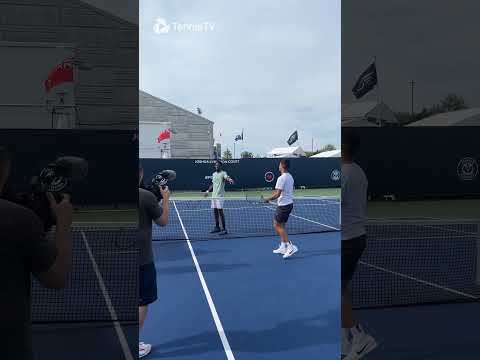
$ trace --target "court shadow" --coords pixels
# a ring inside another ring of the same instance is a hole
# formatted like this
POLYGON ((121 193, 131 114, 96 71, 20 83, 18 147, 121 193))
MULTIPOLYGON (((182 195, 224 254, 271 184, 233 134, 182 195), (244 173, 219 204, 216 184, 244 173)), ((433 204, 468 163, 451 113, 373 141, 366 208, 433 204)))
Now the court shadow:
POLYGON ((330 249, 328 250, 324 250, 310 251, 302 252, 300 251, 296 254, 288 259, 288 261, 297 261, 301 259, 316 257, 320 256, 339 255, 340 253, 340 249, 330 249))
MULTIPOLYGON (((263 354, 276 353, 325 344, 339 344, 340 325, 339 311, 333 310, 321 315, 282 322, 272 328, 260 330, 226 330, 226 334, 233 352, 241 352, 263 354)), ((218 333, 210 331, 164 343, 154 344, 154 354, 159 358, 171 358, 185 356, 190 356, 194 357, 205 353, 223 350, 218 333)), ((322 354, 318 354, 319 359, 322 354)))
MULTIPOLYGON (((241 268, 251 267, 251 264, 228 264, 230 265, 222 264, 201 264, 201 268, 203 273, 211 273, 229 271, 241 268)), ((196 269, 194 265, 190 265, 185 266, 165 267, 157 267, 157 271, 158 275, 162 275, 169 274, 171 275, 196 273, 196 269)))
MULTIPOLYGON (((183 243, 165 245, 163 244, 159 246, 154 246, 155 261, 159 263, 164 262, 170 262, 179 261, 187 259, 191 259, 191 255, 189 250, 185 242, 181 242, 183 243)), ((229 250, 210 250, 196 249, 195 253, 198 258, 204 255, 217 254, 222 254, 230 252, 229 250)))

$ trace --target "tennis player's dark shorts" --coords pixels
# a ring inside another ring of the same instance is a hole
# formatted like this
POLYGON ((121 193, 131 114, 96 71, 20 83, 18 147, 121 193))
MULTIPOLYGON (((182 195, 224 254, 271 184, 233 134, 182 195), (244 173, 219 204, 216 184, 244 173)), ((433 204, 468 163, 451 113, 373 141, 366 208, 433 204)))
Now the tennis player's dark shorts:
POLYGON ((288 220, 289 216, 293 209, 293 204, 294 203, 282 206, 277 206, 275 214, 275 221, 280 224, 285 224, 288 220))
POLYGON ((341 241, 341 271, 342 289, 346 287, 353 277, 359 261, 366 247, 366 234, 356 238, 341 241))
POLYGON ((140 266, 139 291, 139 306, 145 306, 151 304, 157 300, 157 294, 156 271, 155 266, 153 262, 140 266))

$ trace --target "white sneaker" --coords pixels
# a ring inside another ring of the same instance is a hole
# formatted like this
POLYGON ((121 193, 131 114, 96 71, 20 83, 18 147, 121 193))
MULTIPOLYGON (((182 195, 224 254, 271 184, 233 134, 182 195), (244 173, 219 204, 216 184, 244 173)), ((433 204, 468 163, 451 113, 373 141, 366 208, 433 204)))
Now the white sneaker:
POLYGON ((343 360, 357 360, 362 359, 366 355, 375 349, 378 345, 376 341, 372 336, 365 332, 358 335, 353 337, 352 342, 351 349, 348 355, 343 360))
POLYGON ((290 242, 287 246, 286 251, 283 256, 284 259, 286 259, 290 257, 298 251, 298 248, 294 245, 291 243, 290 242))
POLYGON ((281 242, 278 248, 272 251, 274 252, 272 253, 284 255, 287 249, 287 245, 286 247, 285 243, 281 242))
POLYGON ((142 342, 140 342, 139 345, 139 358, 146 357, 144 356, 148 355, 151 351, 152 346, 150 344, 146 344, 142 342))
POLYGON ((343 359, 350 353, 352 348, 352 344, 351 341, 346 339, 342 338, 341 349, 341 359, 343 359))

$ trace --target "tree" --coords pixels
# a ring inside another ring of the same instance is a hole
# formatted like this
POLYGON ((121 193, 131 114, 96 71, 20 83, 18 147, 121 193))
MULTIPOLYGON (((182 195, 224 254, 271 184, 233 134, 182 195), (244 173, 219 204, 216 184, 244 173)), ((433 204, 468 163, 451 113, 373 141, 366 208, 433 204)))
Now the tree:
POLYGON ((309 157, 317 154, 322 152, 336 150, 336 148, 335 146, 331 144, 328 144, 317 150, 315 151, 307 151, 305 152, 307 157, 309 157))
POLYGON ((336 150, 336 147, 335 146, 331 144, 328 144, 324 146, 319 150, 318 149, 318 153, 328 151, 336 150))
POLYGON ((468 108, 465 102, 465 101, 462 97, 458 96, 455 94, 448 94, 444 99, 440 101, 440 107, 442 111, 442 112, 446 112, 460 110, 468 108))
POLYGON ((397 113, 396 115, 399 120, 401 124, 406 124, 411 122, 420 120, 433 115, 453 111, 460 110, 469 108, 465 101, 461 96, 451 93, 446 96, 445 98, 441 99, 439 103, 434 104, 430 107, 424 107, 421 112, 414 114, 412 119, 411 114, 401 113, 397 113))
POLYGON ((228 148, 224 151, 223 155, 223 159, 225 160, 229 160, 233 158, 231 157, 233 157, 231 152, 228 148))
POLYGON ((241 154, 241 158, 253 158, 254 156, 252 152, 244 151, 241 154))

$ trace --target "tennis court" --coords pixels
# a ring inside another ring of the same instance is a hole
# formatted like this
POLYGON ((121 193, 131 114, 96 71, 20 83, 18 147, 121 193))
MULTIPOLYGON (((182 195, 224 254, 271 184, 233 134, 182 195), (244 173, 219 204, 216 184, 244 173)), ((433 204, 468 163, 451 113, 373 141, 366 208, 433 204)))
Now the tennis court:
POLYGON ((380 343, 380 347, 369 355, 369 359, 478 359, 478 341, 477 320, 480 316, 480 220, 462 220, 399 219, 370 221, 367 227, 368 239, 368 246, 352 282, 353 304, 359 311, 360 318, 380 343))
POLYGON ((157 271, 159 300, 150 307, 145 327, 140 335, 142 341, 152 344, 151 359, 246 359, 250 360, 263 359, 318 358, 339 359, 340 293, 340 264, 339 199, 335 197, 305 197, 295 199, 294 210, 287 226, 291 239, 299 248, 299 252, 286 261, 271 252, 279 242, 271 227, 275 207, 246 198, 232 198, 225 200, 225 216, 229 234, 222 236, 210 233, 214 225, 209 200, 176 199, 171 201, 170 223, 166 228, 154 228, 154 248, 157 271))
POLYGON ((137 358, 138 344, 138 309, 137 279, 138 273, 138 252, 136 242, 136 227, 118 224, 114 226, 75 226, 73 233, 73 270, 69 286, 62 290, 53 290, 42 288, 34 279, 32 285, 32 304, 33 342, 35 359, 128 359, 137 358))

